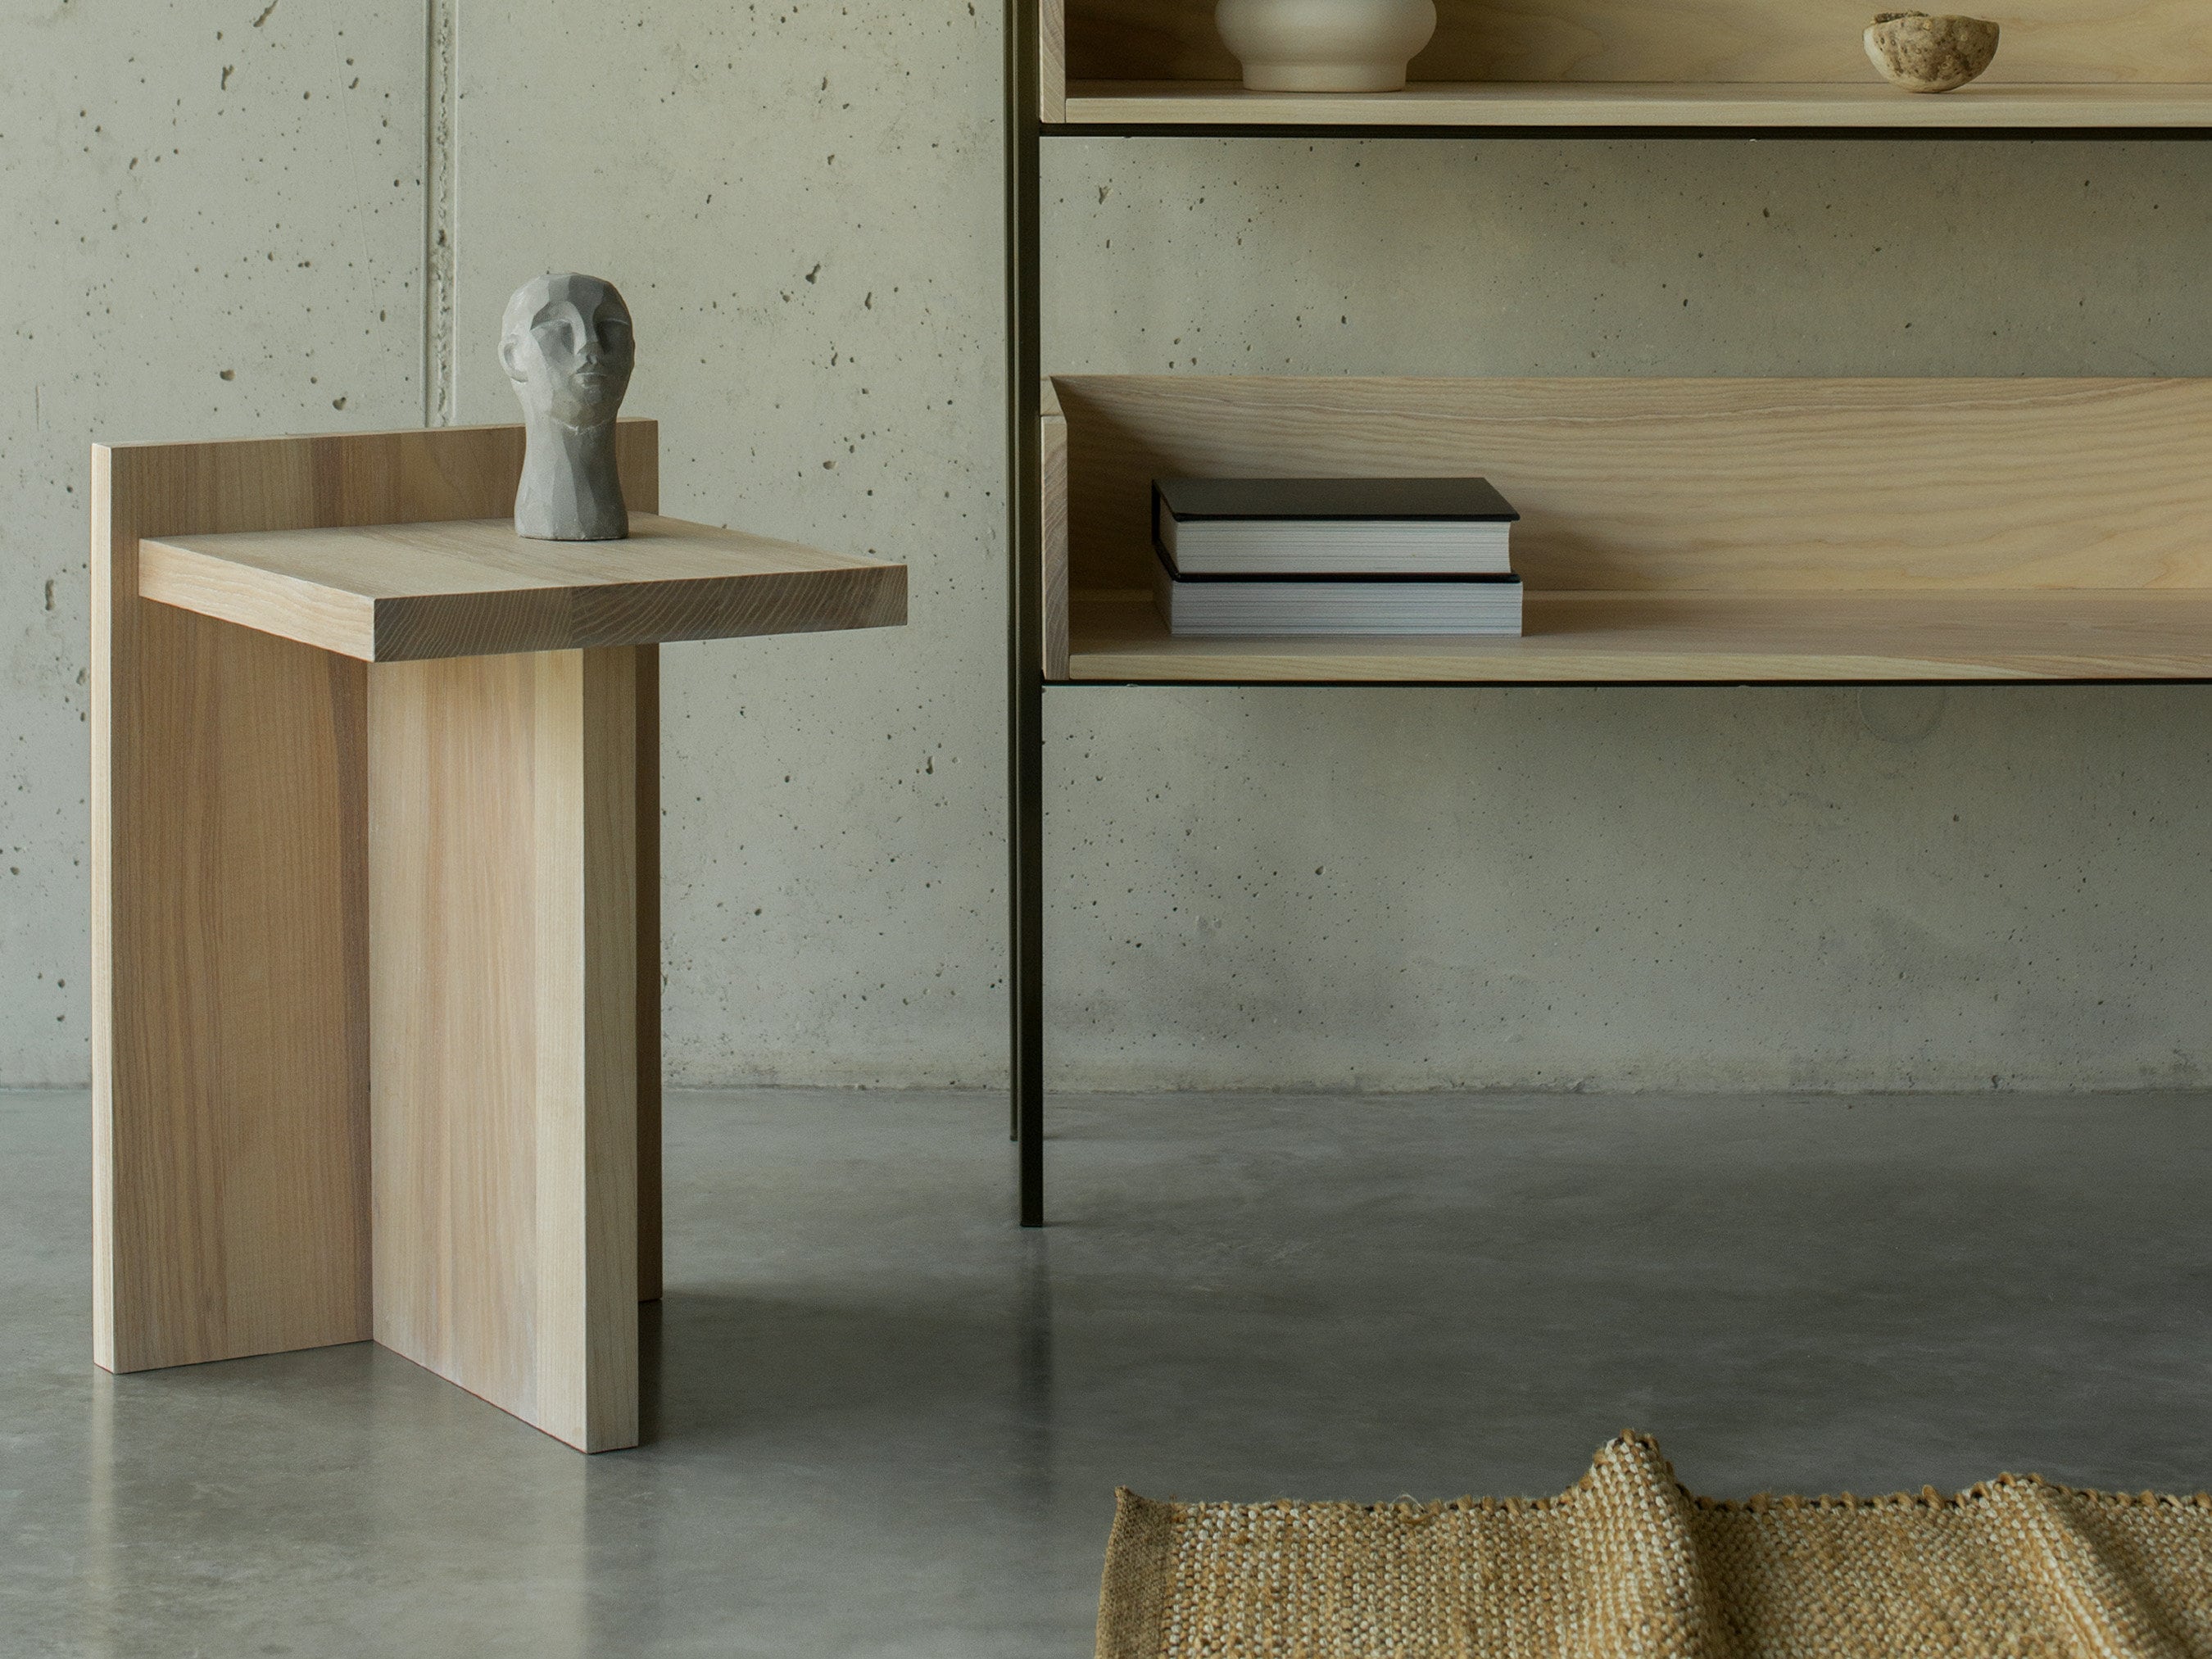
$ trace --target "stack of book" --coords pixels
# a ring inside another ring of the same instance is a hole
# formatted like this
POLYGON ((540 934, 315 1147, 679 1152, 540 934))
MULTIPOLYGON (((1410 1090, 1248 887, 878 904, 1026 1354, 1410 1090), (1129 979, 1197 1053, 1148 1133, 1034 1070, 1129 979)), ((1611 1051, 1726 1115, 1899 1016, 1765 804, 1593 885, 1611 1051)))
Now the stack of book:
POLYGON ((1508 557, 1510 526, 1520 515, 1482 478, 1238 479, 1158 478, 1152 487, 1156 599, 1170 632, 1178 635, 1450 634, 1518 635, 1522 630, 1522 588, 1508 557))

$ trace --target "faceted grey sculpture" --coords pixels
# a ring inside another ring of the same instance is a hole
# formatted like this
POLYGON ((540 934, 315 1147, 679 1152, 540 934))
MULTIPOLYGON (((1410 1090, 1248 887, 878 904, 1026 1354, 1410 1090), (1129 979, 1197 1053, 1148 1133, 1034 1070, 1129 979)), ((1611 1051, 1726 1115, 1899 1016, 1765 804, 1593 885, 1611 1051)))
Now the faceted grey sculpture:
POLYGON ((612 540, 628 535, 628 515, 617 471, 614 438, 617 416, 634 368, 635 349, 630 314, 619 292, 603 278, 556 273, 528 282, 510 298, 505 314, 500 354, 525 410, 526 454, 515 504, 515 532, 525 538, 561 541, 612 540))

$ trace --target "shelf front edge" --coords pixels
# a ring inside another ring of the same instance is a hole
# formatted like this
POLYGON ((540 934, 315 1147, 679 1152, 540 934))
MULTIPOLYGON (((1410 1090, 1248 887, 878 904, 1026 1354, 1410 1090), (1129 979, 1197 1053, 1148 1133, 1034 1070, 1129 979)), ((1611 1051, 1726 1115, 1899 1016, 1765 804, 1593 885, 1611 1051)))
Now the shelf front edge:
POLYGON ((1852 684, 2144 681, 2212 682, 2212 590, 1877 591, 1798 596, 1787 593, 1531 593, 1527 599, 1528 632, 1517 636, 1329 636, 1212 638, 1169 635, 1143 600, 1090 601, 1075 606, 1067 673, 1070 682, 1536 684, 1805 683, 1852 684))
POLYGON ((1505 656, 1424 647, 1411 639, 1392 651, 1358 654, 1317 650, 1165 653, 1080 647, 1070 653, 1066 684, 1423 684, 1475 686, 1619 685, 2121 683, 2202 684, 2212 680, 2212 663, 2163 665, 2157 670, 2119 660, 2048 659, 2039 667, 1875 654, 1658 653, 1624 657, 1569 651, 1505 656))
POLYGON ((902 626, 907 619, 907 569, 902 564, 858 564, 839 568, 738 578, 703 578, 482 594, 409 597, 377 600, 376 662, 396 662, 448 657, 762 637, 902 626))
POLYGON ((1918 131, 2161 130, 2180 132, 2212 130, 2212 84, 2016 84, 1972 87, 1944 94, 1908 94, 1879 83, 1416 82, 1395 94, 1272 94, 1247 92, 1232 82, 1084 82, 1071 83, 1061 120, 1066 129, 1196 126, 1314 128, 1802 129, 1918 131))

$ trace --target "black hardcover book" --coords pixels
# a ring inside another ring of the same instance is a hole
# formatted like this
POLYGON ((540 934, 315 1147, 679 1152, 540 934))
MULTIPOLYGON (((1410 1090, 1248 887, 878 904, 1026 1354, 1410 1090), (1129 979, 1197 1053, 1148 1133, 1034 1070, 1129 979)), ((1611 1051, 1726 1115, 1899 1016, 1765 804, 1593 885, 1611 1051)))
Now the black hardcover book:
POLYGON ((1413 478, 1292 478, 1260 479, 1168 477, 1154 481, 1155 499, 1180 520, 1240 519, 1397 521, 1516 521, 1521 515, 1482 477, 1413 478))
POLYGON ((1510 531, 1518 514, 1484 478, 1235 479, 1179 477, 1153 481, 1153 536, 1177 575, 1387 575, 1504 574, 1510 571, 1510 531))

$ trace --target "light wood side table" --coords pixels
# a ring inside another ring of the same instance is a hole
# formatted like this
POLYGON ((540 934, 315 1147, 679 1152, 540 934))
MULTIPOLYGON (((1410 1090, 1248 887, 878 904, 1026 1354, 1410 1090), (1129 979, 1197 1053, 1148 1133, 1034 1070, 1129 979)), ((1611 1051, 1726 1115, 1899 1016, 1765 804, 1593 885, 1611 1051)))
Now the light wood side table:
POLYGON ((93 468, 94 1358, 120 1373, 373 1339, 584 1451, 637 1443, 639 1302, 659 1294, 659 642, 899 625, 906 617, 905 568, 657 517, 657 427, 625 421, 618 441, 633 536, 606 544, 524 541, 507 523, 523 453, 520 426, 94 448, 93 468))

